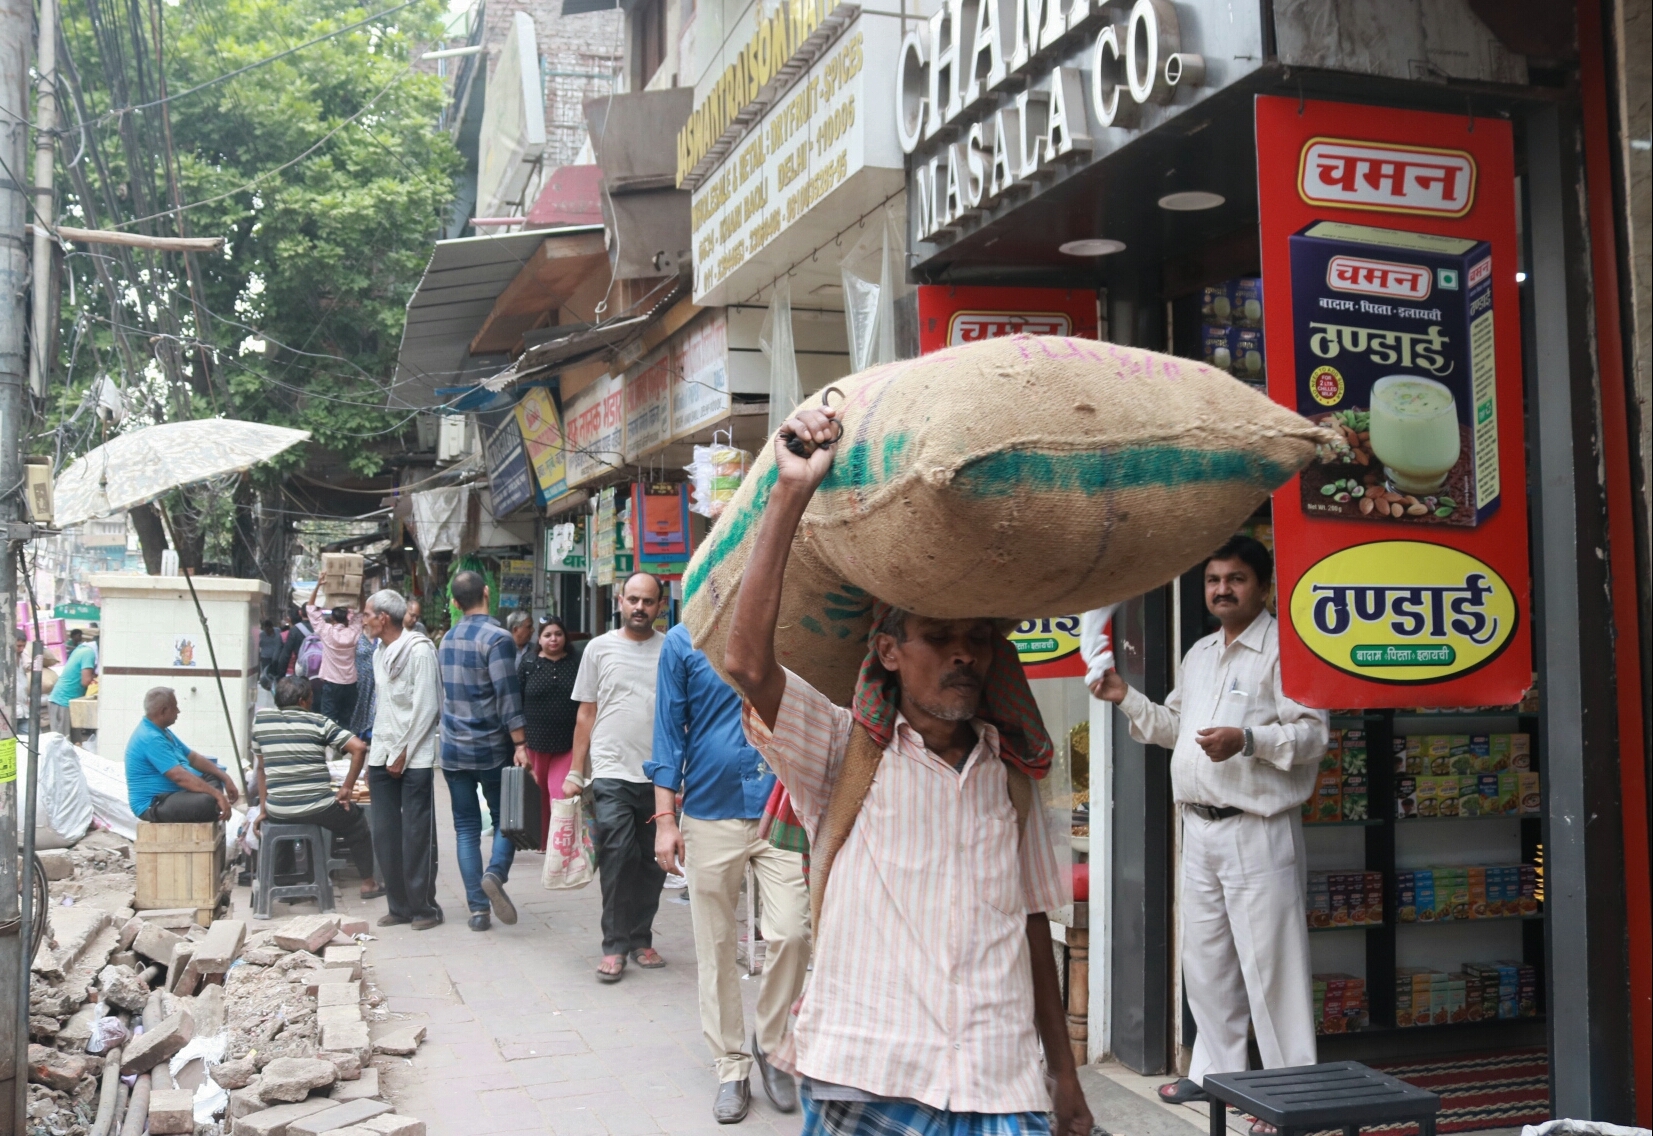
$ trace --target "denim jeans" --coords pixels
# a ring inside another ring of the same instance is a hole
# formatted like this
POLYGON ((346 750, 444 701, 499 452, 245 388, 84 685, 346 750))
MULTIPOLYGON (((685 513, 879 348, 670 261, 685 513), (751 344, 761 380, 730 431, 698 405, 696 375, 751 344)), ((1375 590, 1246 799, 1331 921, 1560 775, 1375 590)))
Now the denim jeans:
POLYGON ((499 832, 501 766, 490 770, 474 771, 442 770, 449 789, 454 822, 457 858, 470 912, 488 912, 491 903, 480 885, 484 873, 480 848, 481 814, 477 799, 477 787, 481 787, 493 821, 493 845, 487 871, 497 876, 502 882, 508 879, 515 849, 510 840, 499 832))

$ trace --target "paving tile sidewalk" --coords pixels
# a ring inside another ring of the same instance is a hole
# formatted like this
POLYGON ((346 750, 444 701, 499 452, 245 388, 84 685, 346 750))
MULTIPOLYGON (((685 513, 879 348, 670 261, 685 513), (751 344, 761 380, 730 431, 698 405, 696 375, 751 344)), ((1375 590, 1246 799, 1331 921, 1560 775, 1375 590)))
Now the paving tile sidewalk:
MULTIPOLYGON (((519 923, 479 933, 468 930, 446 789, 438 787, 439 842, 438 898, 449 921, 432 931, 374 927, 365 957, 366 975, 386 997, 392 1020, 373 1025, 374 1035, 408 1022, 426 1023, 427 1039, 412 1059, 377 1058, 383 1083, 398 1112, 425 1120, 430 1136, 537 1133, 559 1136, 696 1136, 703 1133, 796 1136, 801 1120, 774 1111, 755 1084, 752 1113, 740 1127, 717 1126, 710 1114, 717 1078, 699 1028, 695 961, 688 907, 666 892, 656 923, 656 945, 670 965, 650 972, 630 965, 622 982, 612 986, 598 984, 600 894, 595 884, 577 892, 547 892, 538 883, 542 857, 519 852, 508 889, 519 910, 519 923)), ((354 880, 340 876, 339 909, 374 921, 385 912, 385 900, 360 901, 354 880)), ((757 994, 754 981, 748 994, 749 1020, 757 994)))

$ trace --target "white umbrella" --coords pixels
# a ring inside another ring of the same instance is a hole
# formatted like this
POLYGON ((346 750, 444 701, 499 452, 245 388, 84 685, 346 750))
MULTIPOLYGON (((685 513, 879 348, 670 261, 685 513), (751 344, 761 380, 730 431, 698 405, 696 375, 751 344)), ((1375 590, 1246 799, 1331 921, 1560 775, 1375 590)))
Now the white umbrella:
POLYGON ((154 425, 121 435, 76 460, 57 478, 54 488, 54 518, 57 525, 67 527, 95 518, 125 511, 149 503, 172 489, 223 475, 241 472, 311 438, 308 431, 230 419, 205 419, 154 425))

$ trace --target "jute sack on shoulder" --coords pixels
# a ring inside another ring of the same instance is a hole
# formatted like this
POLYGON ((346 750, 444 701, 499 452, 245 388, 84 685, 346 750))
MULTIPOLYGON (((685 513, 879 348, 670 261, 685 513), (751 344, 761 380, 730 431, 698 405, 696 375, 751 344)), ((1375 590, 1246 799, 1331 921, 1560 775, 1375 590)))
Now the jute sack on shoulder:
MULTIPOLYGON (((836 384, 846 397, 833 403, 845 428, 830 472, 806 512, 791 551, 777 641, 779 660, 839 703, 847 703, 864 652, 873 596, 928 617, 1032 618, 1070 614, 1139 595, 1181 574, 1229 537, 1267 494, 1308 462, 1323 431, 1222 372, 1201 363, 1093 340, 1018 336, 985 341, 871 369, 836 384)), ((685 578, 685 618, 695 642, 721 669, 727 631, 753 539, 777 473, 770 443, 698 552, 685 578)))

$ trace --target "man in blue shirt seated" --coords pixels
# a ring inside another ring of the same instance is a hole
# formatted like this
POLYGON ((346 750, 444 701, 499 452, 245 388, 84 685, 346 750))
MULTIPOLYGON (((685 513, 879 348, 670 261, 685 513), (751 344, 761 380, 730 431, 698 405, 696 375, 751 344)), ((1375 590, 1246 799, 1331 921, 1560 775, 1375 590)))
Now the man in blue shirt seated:
POLYGON ((810 951, 806 935, 808 904, 801 853, 779 849, 759 834, 759 822, 776 779, 759 752, 748 742, 741 723, 741 699, 693 645, 686 627, 680 623, 666 635, 658 665, 652 758, 643 766, 655 785, 657 863, 666 871, 677 871, 680 861, 687 878, 699 971, 699 1000, 703 1034, 716 1062, 720 1085, 713 1114, 718 1123, 736 1123, 745 1117, 750 1101, 749 1075, 755 1057, 767 1095, 780 1111, 792 1112, 798 1101, 793 1079, 766 1059, 781 1046, 790 1007, 802 990, 810 951), (752 1055, 747 1055, 740 976, 736 958, 738 896, 748 864, 754 870, 761 909, 761 932, 766 944, 752 1055), (674 795, 683 792, 681 828, 674 819, 674 795))
POLYGON ((227 819, 238 796, 235 784, 212 760, 189 749, 170 729, 180 715, 174 690, 157 686, 146 693, 144 700, 145 717, 137 724, 126 746, 125 763, 130 808, 140 820, 155 823, 201 823, 227 819))

